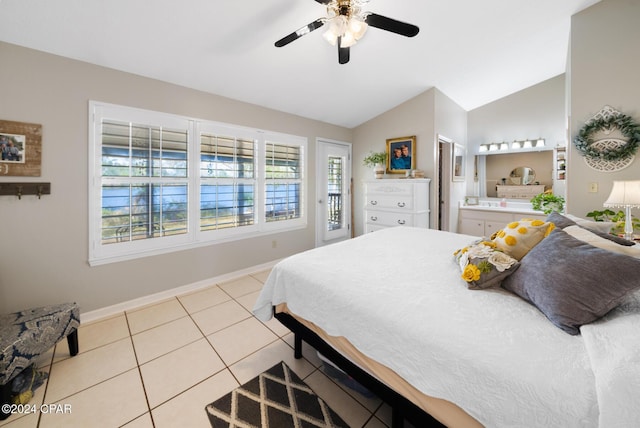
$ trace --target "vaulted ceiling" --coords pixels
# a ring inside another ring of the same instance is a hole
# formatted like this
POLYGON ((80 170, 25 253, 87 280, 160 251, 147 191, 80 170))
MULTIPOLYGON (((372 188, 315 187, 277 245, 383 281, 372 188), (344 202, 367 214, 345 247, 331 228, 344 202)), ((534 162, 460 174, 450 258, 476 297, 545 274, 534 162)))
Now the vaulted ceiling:
POLYGON ((280 49, 273 42, 326 14, 326 6, 315 0, 108 0, 0 0, 0 40, 6 42, 152 78, 350 128, 358 125, 433 87, 437 88, 465 109, 470 110, 565 72, 567 58, 571 16, 600 0, 370 0, 365 6, 366 10, 419 26, 420 32, 416 37, 408 38, 372 27, 352 49, 349 64, 339 65, 337 48, 323 40, 323 27, 280 49))

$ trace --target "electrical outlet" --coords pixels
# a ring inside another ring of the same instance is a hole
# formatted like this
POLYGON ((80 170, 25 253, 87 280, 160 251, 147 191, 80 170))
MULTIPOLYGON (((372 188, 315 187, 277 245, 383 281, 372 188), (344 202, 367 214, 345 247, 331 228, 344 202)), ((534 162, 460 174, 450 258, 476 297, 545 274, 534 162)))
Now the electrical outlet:
POLYGON ((592 182, 590 183, 589 184, 589 193, 597 193, 598 191, 598 183, 596 182, 592 182))

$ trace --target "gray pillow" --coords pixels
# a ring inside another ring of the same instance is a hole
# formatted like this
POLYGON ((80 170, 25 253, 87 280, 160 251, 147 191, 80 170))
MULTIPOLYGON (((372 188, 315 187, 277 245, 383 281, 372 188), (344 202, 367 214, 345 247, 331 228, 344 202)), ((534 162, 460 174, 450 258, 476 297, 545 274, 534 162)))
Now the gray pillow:
POLYGON ((547 217, 546 221, 554 223, 557 228, 563 229, 569 226, 576 225, 592 232, 601 237, 609 240, 618 244, 626 246, 632 246, 636 243, 608 233, 603 232, 599 230, 585 227, 579 224, 565 216, 556 212, 551 212, 547 217))
POLYGON ((519 268, 502 282, 502 287, 516 294, 536 306, 553 324, 570 334, 575 335, 579 334, 579 327, 599 319, 622 302, 629 293, 640 287, 640 280, 638 276, 640 269, 640 260, 628 256, 597 248, 573 237, 560 229, 556 228, 521 260, 519 268))

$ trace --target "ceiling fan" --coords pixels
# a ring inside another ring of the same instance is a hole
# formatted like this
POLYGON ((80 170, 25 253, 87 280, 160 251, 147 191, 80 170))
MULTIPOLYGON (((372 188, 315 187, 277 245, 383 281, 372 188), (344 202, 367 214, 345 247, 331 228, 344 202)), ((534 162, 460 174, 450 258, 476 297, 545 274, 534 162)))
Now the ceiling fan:
POLYGON ((328 29, 323 36, 330 44, 338 46, 338 58, 340 64, 346 64, 350 58, 350 49, 365 33, 369 26, 388 31, 408 37, 413 37, 420 31, 417 26, 370 12, 363 11, 362 6, 370 0, 314 0, 327 6, 327 16, 316 20, 275 42, 275 47, 282 47, 313 31, 314 31, 328 23, 328 29))

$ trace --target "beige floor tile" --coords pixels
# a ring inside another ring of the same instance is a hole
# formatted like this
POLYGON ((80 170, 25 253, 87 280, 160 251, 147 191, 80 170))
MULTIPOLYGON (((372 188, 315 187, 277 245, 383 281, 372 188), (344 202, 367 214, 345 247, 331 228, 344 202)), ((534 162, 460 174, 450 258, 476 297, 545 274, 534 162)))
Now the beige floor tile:
POLYGON ((250 312, 253 310, 253 306, 254 306, 260 293, 260 291, 255 291, 242 296, 236 298, 235 300, 250 312))
POLYGON ((153 410, 153 418, 156 428, 171 428, 175 427, 204 428, 210 428, 210 424, 205 410, 206 405, 223 396, 234 389, 239 385, 228 370, 224 370, 181 394, 153 410))
POLYGON ((153 422, 151 416, 149 412, 124 425, 123 428, 154 428, 153 422))
POLYGON ((280 337, 284 337, 287 335, 291 333, 291 331, 285 326, 281 323, 275 318, 271 318, 268 322, 263 322, 263 324, 277 335, 280 337))
POLYGON ((219 287, 231 296, 235 298, 257 291, 261 290, 263 283, 258 280, 257 279, 247 275, 235 280, 219 284, 219 287))
POLYGON ((214 285, 203 290, 180 296, 178 298, 187 311, 187 312, 191 314, 227 301, 231 299, 229 295, 223 291, 216 285, 214 285))
MULTIPOLYGON (((323 363, 321 359, 318 357, 316 349, 310 346, 310 345, 303 341, 302 346, 302 353, 303 357, 316 367, 320 367, 323 363)), ((293 333, 289 333, 282 338, 288 343, 291 348, 294 348, 294 337, 293 333)))
MULTIPOLYGON (((110 343, 120 340, 129 336, 129 330, 126 318, 123 314, 100 322, 95 322, 85 325, 81 325, 78 331, 79 351, 80 353, 92 350, 110 343)), ((62 340, 56 348, 56 362, 58 359, 58 353, 61 351, 68 356, 68 345, 66 340, 62 340)))
POLYGON ((132 336, 134 346, 139 364, 143 364, 155 358, 177 349, 188 344, 204 337, 198 328, 190 317, 187 316, 179 319, 142 332, 132 336))
POLYGON ((278 339, 276 335, 256 319, 252 317, 231 326, 225 329, 208 336, 207 337, 223 360, 225 364, 230 365, 278 339))
POLYGON ((363 427, 370 417, 371 413, 366 408, 361 405, 352 397, 344 391, 320 371, 317 370, 303 380, 311 387, 317 395, 323 399, 350 427, 363 427))
POLYGON ((377 418, 376 417, 372 417, 366 424, 363 428, 388 428, 388 426, 377 418))
POLYGON ((207 340, 203 339, 171 352, 140 366, 140 368, 149 403, 152 409, 186 390, 190 387, 213 375, 224 368, 224 364, 213 350, 207 340))
POLYGON ((252 316, 248 311, 235 301, 231 300, 190 315, 197 325, 202 331, 204 335, 208 335, 217 332, 252 316))
POLYGON ((278 340, 272 343, 232 365, 230 370, 242 385, 266 370, 283 361, 302 378, 307 376, 316 369, 305 358, 295 360, 292 348, 282 340, 278 340))
POLYGON ((177 299, 173 298, 164 302, 126 313, 127 318, 132 335, 140 332, 174 320, 183 317, 188 314, 177 299))
POLYGON ((122 374, 62 400, 56 404, 61 405, 52 413, 42 415, 40 427, 44 428, 61 427, 89 427, 93 426, 118 427, 139 417, 148 411, 144 392, 137 367, 122 374))
POLYGON ((130 337, 78 355, 53 364, 50 375, 45 398, 47 403, 56 402, 77 392, 125 372, 137 366, 130 337))
POLYGON ((268 277, 271 272, 271 268, 267 270, 255 273, 253 273, 250 275, 258 280, 263 283, 267 280, 268 277))
POLYGON ((0 427, 7 428, 36 428, 40 417, 40 413, 32 413, 18 416, 17 414, 11 416, 7 419, 1 422, 0 423, 0 427))

